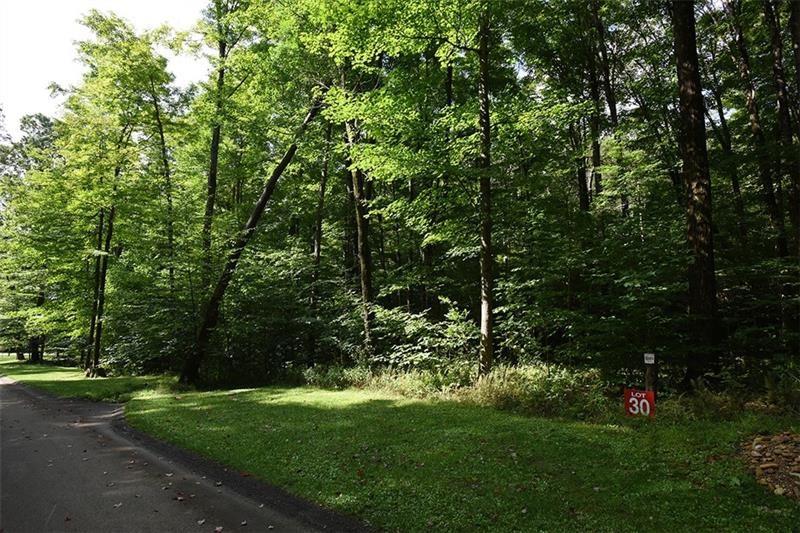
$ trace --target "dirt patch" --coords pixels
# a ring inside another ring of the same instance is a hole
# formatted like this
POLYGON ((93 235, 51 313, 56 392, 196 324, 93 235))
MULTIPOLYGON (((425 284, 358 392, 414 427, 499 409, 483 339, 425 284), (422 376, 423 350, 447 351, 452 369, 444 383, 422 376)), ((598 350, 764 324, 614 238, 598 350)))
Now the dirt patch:
POLYGON ((757 482, 765 486, 776 495, 789 497, 800 501, 800 435, 786 432, 777 435, 757 436, 745 442, 743 446, 743 453, 751 470, 755 475, 757 482))

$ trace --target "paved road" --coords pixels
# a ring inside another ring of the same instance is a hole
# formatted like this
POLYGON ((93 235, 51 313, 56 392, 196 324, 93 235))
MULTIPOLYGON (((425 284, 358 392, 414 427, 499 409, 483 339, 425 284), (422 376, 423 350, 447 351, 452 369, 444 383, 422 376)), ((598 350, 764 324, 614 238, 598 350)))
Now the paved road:
POLYGON ((220 526, 223 532, 286 531, 356 531, 363 528, 360 524, 288 495, 284 492, 195 456, 141 435, 127 428, 121 420, 121 406, 51 398, 0 376, 0 533, 67 531, 100 532, 212 532, 220 526))

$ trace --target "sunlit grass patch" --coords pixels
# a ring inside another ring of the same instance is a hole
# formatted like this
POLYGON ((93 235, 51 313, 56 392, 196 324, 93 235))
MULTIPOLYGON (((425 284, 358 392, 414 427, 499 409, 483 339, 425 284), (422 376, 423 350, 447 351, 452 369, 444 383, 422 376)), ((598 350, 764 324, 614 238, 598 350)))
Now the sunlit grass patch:
POLYGON ((61 396, 87 399, 95 401, 127 401, 135 391, 146 390, 168 389, 175 384, 175 378, 171 376, 119 376, 100 378, 86 378, 82 370, 75 367, 67 367, 44 364, 32 364, 11 359, 0 358, 0 373, 16 380, 53 394, 61 396))

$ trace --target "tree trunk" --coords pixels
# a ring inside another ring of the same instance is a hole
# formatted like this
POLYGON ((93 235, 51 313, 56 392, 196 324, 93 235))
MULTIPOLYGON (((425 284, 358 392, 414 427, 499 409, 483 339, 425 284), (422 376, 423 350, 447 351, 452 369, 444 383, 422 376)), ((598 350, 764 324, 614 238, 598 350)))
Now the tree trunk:
POLYGON ((318 290, 317 285, 319 274, 321 259, 321 248, 323 235, 322 230, 322 226, 324 211, 325 194, 329 171, 330 145, 332 129, 332 125, 328 122, 325 135, 325 144, 323 156, 322 167, 318 192, 318 198, 315 213, 314 233, 313 242, 313 261, 312 280, 310 304, 312 310, 316 310, 318 290))
POLYGON ((793 132, 790 108, 789 95, 783 63, 783 46, 780 28, 779 15, 772 0, 762 0, 766 24, 770 32, 773 79, 776 93, 777 109, 778 138, 781 151, 780 156, 781 175, 786 174, 790 178, 788 199, 789 207, 789 217, 794 229, 796 252, 800 253, 800 161, 793 146, 793 132))
POLYGON ((91 351, 94 345, 94 339, 96 331, 96 322, 98 302, 98 298, 100 287, 100 277, 101 273, 103 237, 105 229, 104 222, 105 211, 102 207, 99 212, 99 217, 97 229, 97 242, 95 252, 95 261, 94 282, 92 308, 90 322, 90 328, 87 346, 87 355, 84 360, 84 368, 89 369, 92 365, 91 351))
POLYGON ((725 158, 724 166, 727 168, 731 183, 734 200, 734 206, 737 218, 737 226, 740 240, 744 243, 747 239, 747 230, 746 215, 739 178, 737 161, 732 146, 732 140, 725 113, 725 109, 722 100, 720 85, 718 83, 717 86, 711 89, 720 123, 718 128, 706 108, 706 116, 722 148, 725 158))
MULTIPOLYGON (((209 298, 197 336, 195 349, 186 357, 179 381, 186 384, 196 384, 199 377, 200 366, 207 353, 211 336, 219 321, 220 309, 225 293, 236 270, 241 256, 253 235, 267 204, 271 197, 281 176, 292 160, 297 150, 296 142, 291 144, 265 184, 260 196, 253 208, 248 219, 239 235, 230 248, 226 263, 209 298)), ((315 104, 306 117, 300 128, 297 135, 301 134, 318 112, 318 108, 315 104)))
MULTIPOLYGON (((345 212, 344 230, 343 255, 344 274, 346 279, 349 284, 354 285, 358 276, 357 245, 357 233, 355 215, 355 200, 353 190, 353 182, 351 173, 349 169, 345 169, 344 178, 345 189, 347 193, 347 202, 345 212)), ((347 167, 351 164, 347 159, 347 167)))
POLYGON ((168 264, 168 278, 170 295, 174 294, 175 286, 175 264, 174 225, 171 170, 169 160, 167 147, 161 114, 159 101, 153 80, 151 78, 151 95, 154 108, 154 116, 159 137, 160 151, 164 181, 164 188, 165 198, 167 205, 167 218, 166 222, 167 240, 168 264))
POLYGON ((210 156, 209 169, 207 177, 206 202, 203 222, 202 237, 203 255, 202 284, 205 289, 209 288, 213 266, 212 255, 212 233, 217 187, 219 151, 221 139, 221 117, 223 105, 223 95, 225 79, 225 68, 224 64, 227 54, 227 42, 221 39, 218 43, 218 58, 220 62, 216 85, 216 98, 214 122, 210 147, 210 156))
POLYGON ((611 69, 605 37, 605 26, 599 13, 600 9, 599 0, 591 0, 592 16, 597 36, 597 40, 600 56, 600 64, 603 74, 603 85, 610 116, 611 124, 615 129, 618 124, 618 115, 616 97, 611 74, 611 69))
POLYGON ((592 180, 594 184, 595 193, 600 194, 603 190, 601 173, 599 169, 601 162, 600 135, 600 88, 597 73, 597 60, 596 62, 594 47, 591 47, 589 62, 589 85, 592 102, 593 107, 589 122, 592 148, 592 180))
MULTIPOLYGON (((321 264, 321 249, 323 236, 322 227, 324 211, 326 187, 329 175, 330 146, 332 130, 332 124, 328 123, 326 129, 322 165, 315 216, 313 240, 313 262, 311 279, 310 308, 315 319, 319 322, 318 301, 320 268, 321 264)), ((316 356, 318 336, 317 327, 312 327, 308 339, 308 356, 310 361, 315 360, 316 356)))
POLYGON ((480 239, 480 270, 481 302, 480 327, 481 341, 479 359, 479 374, 484 375, 490 371, 494 360, 493 311, 494 306, 493 295, 493 284, 492 215, 491 184, 491 117, 490 112, 489 57, 490 22, 488 7, 484 6, 480 19, 478 60, 479 58, 478 95, 479 101, 480 153, 477 166, 481 169, 479 189, 480 239))
POLYGON ((108 268, 109 263, 115 213, 115 206, 112 205, 109 210, 108 225, 101 261, 100 282, 98 294, 97 305, 96 332, 94 338, 94 343, 92 355, 92 368, 98 368, 102 346, 102 334, 104 319, 105 292, 108 268))
POLYGON ((39 346, 39 336, 33 336, 29 338, 28 346, 28 350, 30 354, 30 363, 39 363, 41 362, 39 346))
MULTIPOLYGON (((356 168, 351 170, 352 188, 354 197, 357 238, 357 253, 362 301, 362 311, 364 343, 364 347, 368 354, 372 351, 372 330, 373 315, 372 260, 369 239, 368 197, 366 192, 364 171, 356 168)), ((356 134, 354 125, 348 121, 346 128, 349 146, 351 150, 356 141, 356 134)))
POLYGON ((575 123, 570 123, 568 128, 570 141, 573 149, 577 154, 575 161, 575 174, 578 191, 579 206, 580 210, 585 212, 589 210, 590 204, 589 185, 587 182, 587 175, 586 158, 582 152, 582 142, 581 135, 575 123))
MULTIPOLYGON (((30 363, 38 363, 43 360, 44 336, 42 335, 34 335, 29 340, 30 363)), ((37 308, 43 306, 45 301, 45 295, 43 291, 40 291, 37 296, 35 304, 37 308)))
POLYGON ((694 10, 694 1, 673 1, 672 6, 673 26, 678 79, 681 123, 682 127, 681 148, 683 163, 682 171, 687 192, 687 238, 692 254, 692 262, 689 268, 689 304, 688 308, 692 337, 691 354, 688 361, 687 380, 699 377, 708 366, 710 353, 715 351, 717 339, 717 304, 712 219, 712 201, 704 119, 704 106, 697 55, 694 10))
POLYGON ((794 62, 795 88, 796 108, 800 108, 800 0, 790 0, 790 14, 789 23, 794 62))
POLYGON ((783 209, 776 192, 772 174, 770 156, 767 149, 766 142, 761 123, 760 112, 756 96, 756 89, 753 79, 748 50, 739 18, 735 7, 730 0, 725 0, 723 6, 731 28, 732 45, 736 50, 737 54, 733 54, 738 67, 744 90, 751 131, 756 148, 759 177, 763 200, 772 226, 775 232, 775 249, 778 256, 787 256, 788 248, 785 230, 783 209))

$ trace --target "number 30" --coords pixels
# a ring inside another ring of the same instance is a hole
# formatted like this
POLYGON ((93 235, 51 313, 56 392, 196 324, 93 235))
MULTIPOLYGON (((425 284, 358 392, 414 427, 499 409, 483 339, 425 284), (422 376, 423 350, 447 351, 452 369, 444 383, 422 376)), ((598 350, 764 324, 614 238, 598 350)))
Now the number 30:
POLYGON ((629 412, 633 415, 637 415, 641 413, 642 415, 649 416, 651 408, 648 399, 642 398, 641 400, 634 397, 629 398, 629 412))

